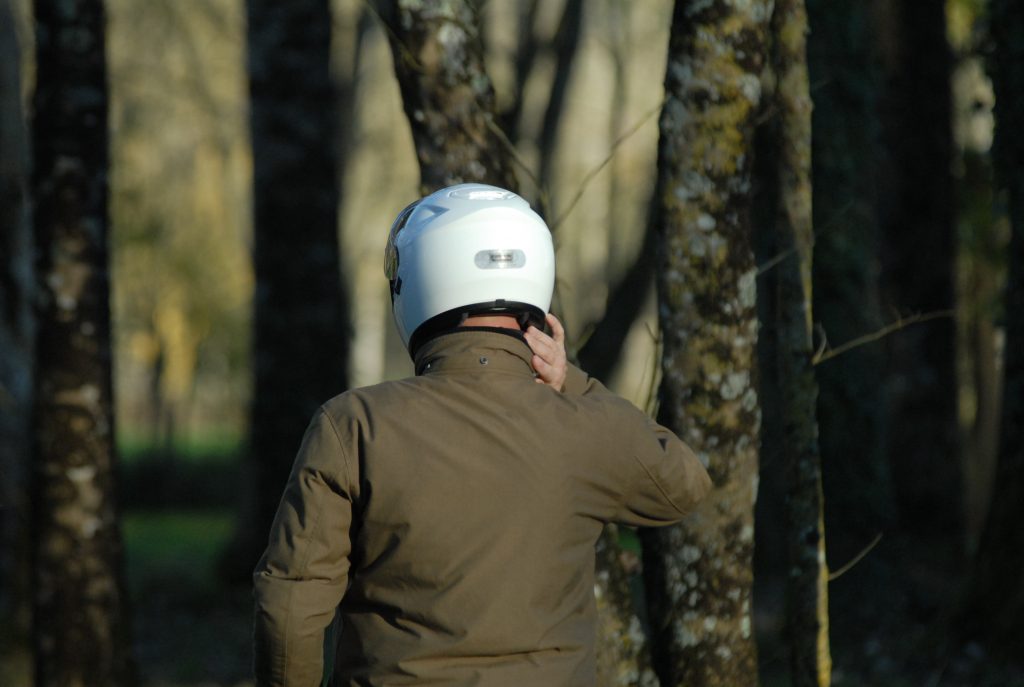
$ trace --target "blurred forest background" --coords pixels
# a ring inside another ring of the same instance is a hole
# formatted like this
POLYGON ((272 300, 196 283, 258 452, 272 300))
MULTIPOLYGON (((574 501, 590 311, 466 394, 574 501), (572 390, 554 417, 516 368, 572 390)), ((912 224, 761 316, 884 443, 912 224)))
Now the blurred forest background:
POLYGON ((250 573, 308 417, 319 403, 347 388, 409 375, 412 367, 392 324, 381 253, 392 218, 421 193, 465 179, 515 187, 546 217, 556 240, 558 275, 554 310, 566 324, 570 353, 584 368, 676 430, 708 463, 717 489, 699 513, 664 533, 609 531, 599 544, 600 674, 605 685, 1024 685, 1024 431, 1024 5, 1013 0, 572 0, 403 1, 318 0, 0 0, 0 685, 242 685, 250 679, 250 573))

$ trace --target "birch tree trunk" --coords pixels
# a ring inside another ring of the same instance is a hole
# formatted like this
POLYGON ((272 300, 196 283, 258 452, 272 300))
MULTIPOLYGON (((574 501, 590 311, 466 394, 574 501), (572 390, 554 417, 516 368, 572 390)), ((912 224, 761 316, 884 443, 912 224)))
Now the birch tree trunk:
POLYGON ((511 189, 516 188, 512 151, 503 143, 497 124, 494 89, 485 68, 477 4, 468 0, 445 2, 438 0, 387 0, 380 13, 387 24, 397 77, 421 169, 421 193, 425 195, 439 188, 463 182, 481 182, 511 189))
POLYGON ((657 282, 660 323, 664 345, 659 419, 693 447, 708 468, 715 486, 703 504, 680 525, 643 532, 644 557, 655 669, 663 685, 732 686, 757 685, 757 664, 751 617, 753 511, 757 487, 760 412, 754 377, 757 334, 755 267, 749 222, 753 126, 761 101, 761 80, 772 3, 768 0, 748 2, 677 0, 672 20, 665 87, 666 99, 660 121, 657 194, 659 231, 657 282))
POLYGON ((1006 336, 1004 366, 1004 389, 1000 444, 992 501, 977 553, 969 595, 968 632, 982 637, 1011 657, 1016 657, 1024 637, 1020 619, 1024 609, 1024 586, 1020 573, 1024 566, 1024 530, 1020 526, 1024 505, 1024 142, 1019 133, 1019 124, 1024 117, 1024 7, 1014 0, 993 0, 990 6, 991 31, 995 46, 991 65, 995 95, 996 136, 993 150, 996 164, 997 181, 1007 192, 1009 213, 1012 226, 1005 306, 1006 318, 1006 336))
POLYGON ((249 440, 249 465, 254 484, 249 510, 224 563, 224 573, 231 578, 247 578, 266 545, 266 536, 306 425, 320 404, 346 389, 349 339, 346 315, 347 302, 340 274, 338 239, 339 180, 336 94, 330 75, 331 14, 328 0, 247 0, 249 56, 248 60, 254 173, 254 230, 253 249, 255 278, 253 360, 254 381, 249 440))
MULTIPOLYGON (((478 181, 518 190, 513 168, 513 151, 498 134, 494 92, 484 65, 479 21, 475 3, 465 0, 456 2, 392 0, 383 8, 382 16, 388 26, 394 62, 421 169, 421 192, 425 194, 444 186, 467 181, 478 181)), ((655 683, 641 622, 633 606, 627 575, 618 556, 619 546, 613 532, 605 531, 598 545, 596 590, 599 619, 597 643, 600 655, 597 682, 602 687, 650 686, 655 683)))
POLYGON ((775 320, 777 375, 781 397, 782 441, 784 449, 785 505, 787 532, 787 628, 792 682, 798 687, 828 687, 831 677, 831 660, 828 635, 827 570, 816 404, 819 391, 813 367, 813 333, 811 268, 814 239, 812 216, 811 155, 811 111, 806 54, 807 15, 804 0, 775 0, 772 27, 775 85, 773 130, 776 136, 778 200, 775 245, 780 252, 792 250, 792 254, 778 264, 774 284, 776 289, 775 320))
POLYGON ((107 192, 108 152, 104 6, 99 0, 81 0, 59 4, 36 1, 37 83, 33 106, 33 191, 37 281, 40 297, 33 433, 34 654, 36 686, 113 686, 136 684, 130 646, 126 593, 122 573, 122 548, 115 494, 115 440, 112 400, 107 234, 108 230, 107 192))

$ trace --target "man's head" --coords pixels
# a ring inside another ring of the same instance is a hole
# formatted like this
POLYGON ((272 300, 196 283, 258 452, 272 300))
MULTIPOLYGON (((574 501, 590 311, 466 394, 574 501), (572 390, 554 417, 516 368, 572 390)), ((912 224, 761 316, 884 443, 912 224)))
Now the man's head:
POLYGON ((554 253, 549 229, 526 201, 510 191, 482 184, 462 184, 438 191, 406 207, 391 228, 385 254, 385 272, 390 282, 394 316, 401 338, 412 355, 420 344, 441 331, 457 327, 469 317, 482 316, 513 317, 522 329, 532 323, 541 327, 550 304, 554 281, 554 253))

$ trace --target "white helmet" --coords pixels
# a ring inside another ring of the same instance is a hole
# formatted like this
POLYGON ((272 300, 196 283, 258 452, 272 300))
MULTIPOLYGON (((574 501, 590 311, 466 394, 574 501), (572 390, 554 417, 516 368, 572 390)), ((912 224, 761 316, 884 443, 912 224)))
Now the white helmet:
POLYGON ((521 326, 531 322, 540 326, 550 305, 554 283, 554 254, 550 230, 525 200, 508 190, 471 182, 442 189, 404 208, 392 226, 385 252, 385 273, 390 282, 393 311, 401 339, 411 354, 434 333, 459 325, 468 315, 487 313, 510 313, 519 317, 521 326))

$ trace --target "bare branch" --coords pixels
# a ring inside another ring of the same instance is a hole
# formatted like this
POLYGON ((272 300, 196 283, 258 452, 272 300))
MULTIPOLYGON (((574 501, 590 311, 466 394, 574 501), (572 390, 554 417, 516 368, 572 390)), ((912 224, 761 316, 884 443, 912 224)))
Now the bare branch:
POLYGON ((880 531, 871 542, 848 562, 828 575, 828 582, 831 582, 847 572, 860 562, 872 550, 876 547, 881 540, 883 535, 880 531))
POLYGON ((812 360, 813 365, 817 365, 840 355, 850 350, 875 341, 885 337, 908 326, 937 319, 951 317, 955 314, 953 310, 942 310, 926 313, 916 314, 906 318, 900 318, 874 332, 856 338, 835 348, 817 353, 812 360))
POLYGON ((560 226, 580 201, 587 188, 594 178, 613 158, 621 144, 633 135, 648 121, 663 108, 664 100, 648 111, 629 129, 612 144, 609 154, 603 161, 585 175, 576 193, 570 202, 567 208, 551 225, 552 233, 560 226))

